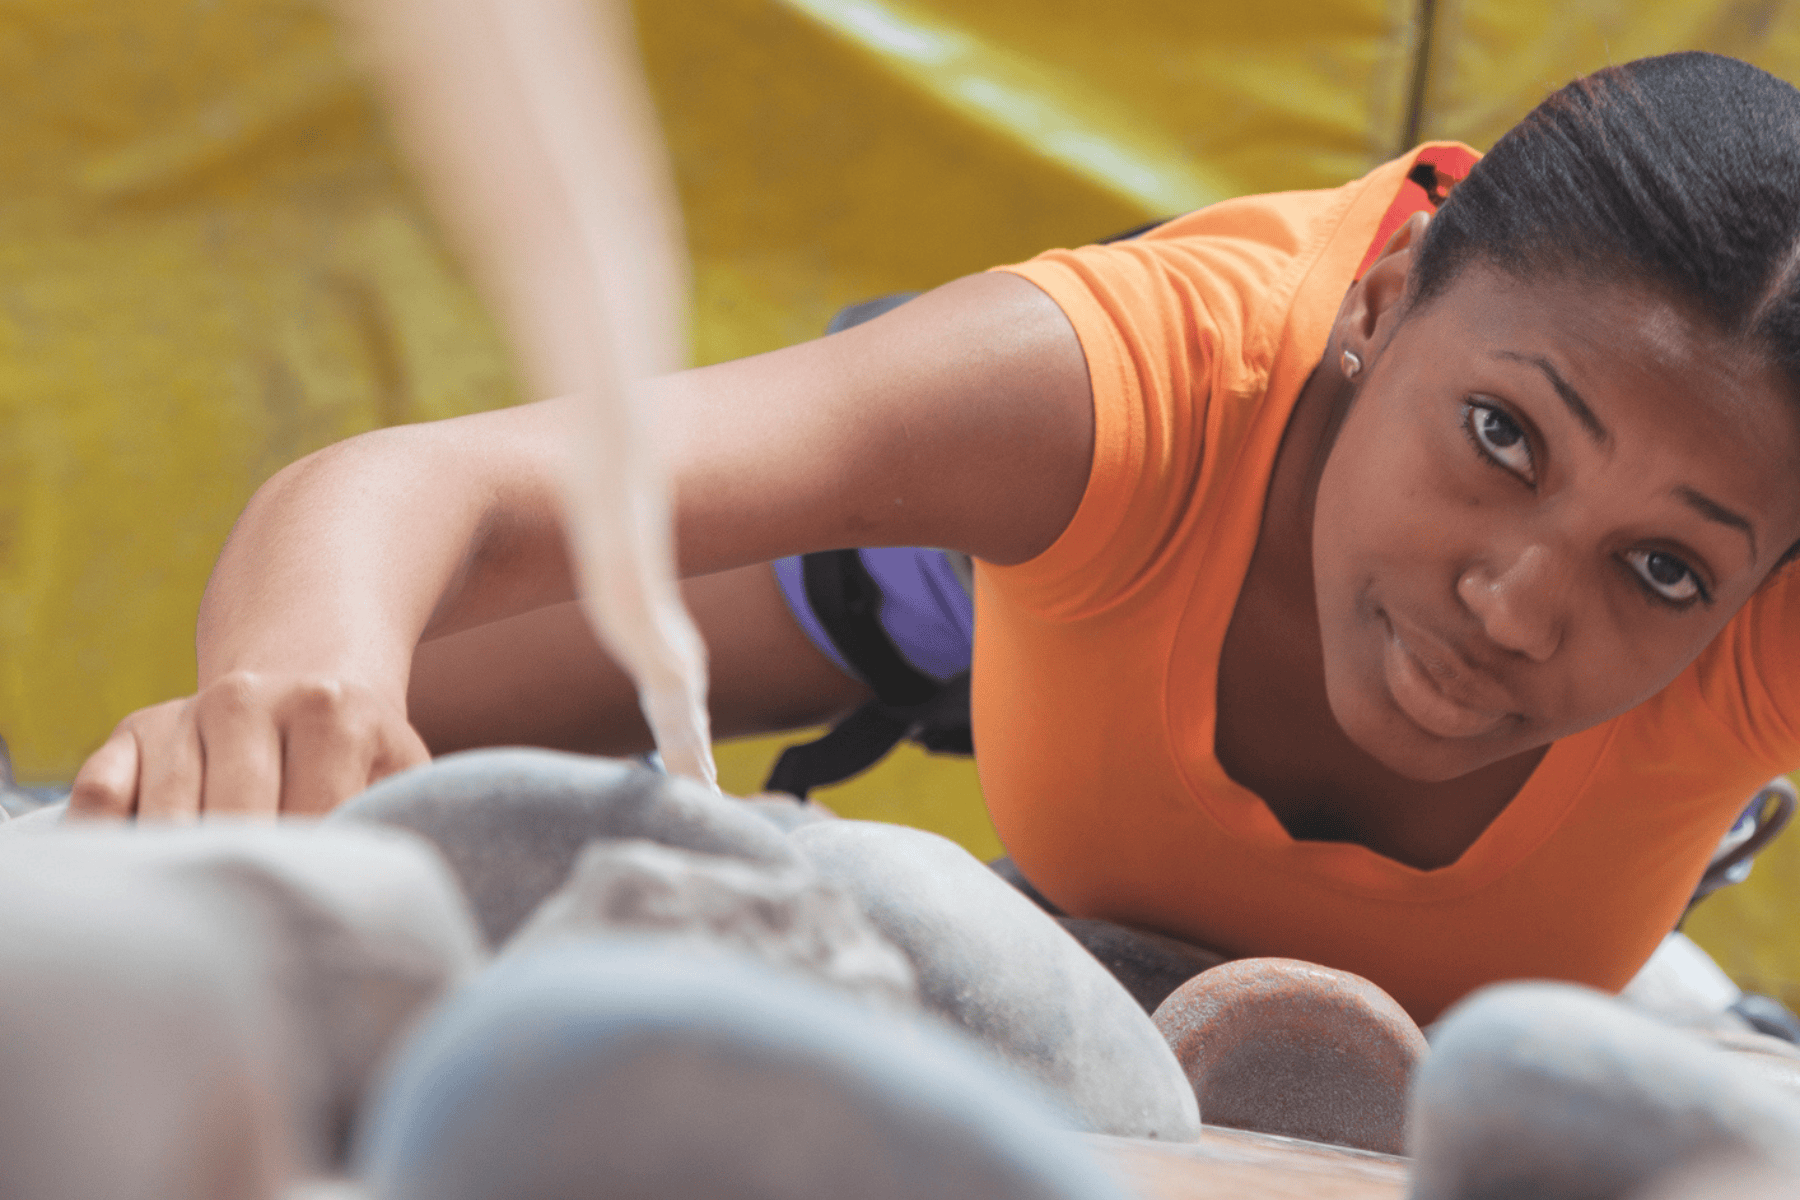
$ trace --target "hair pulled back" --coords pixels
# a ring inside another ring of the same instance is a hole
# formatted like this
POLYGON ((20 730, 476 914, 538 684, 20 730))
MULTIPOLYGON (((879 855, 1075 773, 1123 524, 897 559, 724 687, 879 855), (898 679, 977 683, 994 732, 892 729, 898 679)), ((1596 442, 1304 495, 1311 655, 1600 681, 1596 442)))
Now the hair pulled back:
POLYGON ((1637 60, 1578 79, 1550 96, 1500 139, 1453 190, 1429 225, 1412 268, 1412 303, 1417 307, 1437 296, 1472 262, 1484 261, 1524 281, 1559 272, 1631 280, 1658 290, 1724 334, 1760 341, 1800 394, 1800 90, 1736 58, 1691 52, 1637 60))

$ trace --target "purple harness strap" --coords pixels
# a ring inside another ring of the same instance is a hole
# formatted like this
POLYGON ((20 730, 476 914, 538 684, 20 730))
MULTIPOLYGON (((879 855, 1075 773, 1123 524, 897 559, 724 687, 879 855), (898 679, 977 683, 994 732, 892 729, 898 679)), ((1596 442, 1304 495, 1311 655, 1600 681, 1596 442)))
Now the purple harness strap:
MULTIPOLYGON (((947 552, 930 548, 903 547, 859 550, 859 557, 881 590, 880 623, 895 647, 916 670, 941 682, 969 669, 972 655, 973 601, 961 582, 947 552)), ((790 610, 811 641, 848 676, 861 678, 836 649, 806 597, 800 557, 777 559, 773 565, 790 610)))

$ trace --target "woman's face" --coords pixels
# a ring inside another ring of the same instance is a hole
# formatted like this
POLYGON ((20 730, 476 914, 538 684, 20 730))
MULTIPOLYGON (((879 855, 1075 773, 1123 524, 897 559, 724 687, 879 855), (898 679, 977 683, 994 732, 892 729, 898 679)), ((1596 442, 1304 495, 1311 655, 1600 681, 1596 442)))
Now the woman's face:
POLYGON ((1773 368, 1752 349, 1707 333, 1672 306, 1643 291, 1570 280, 1522 283, 1491 268, 1473 265, 1423 310, 1376 325, 1359 386, 1320 475, 1311 543, 1329 705, 1346 734, 1392 771, 1419 780, 1451 779, 1597 724, 1650 698, 1685 668, 1756 590, 1800 532, 1800 418, 1773 368))

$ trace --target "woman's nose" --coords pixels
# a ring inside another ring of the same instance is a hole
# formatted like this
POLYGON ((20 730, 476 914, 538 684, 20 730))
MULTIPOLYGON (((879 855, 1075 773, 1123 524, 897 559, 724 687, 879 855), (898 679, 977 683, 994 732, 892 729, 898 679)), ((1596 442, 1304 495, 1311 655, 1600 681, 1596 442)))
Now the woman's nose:
POLYGON ((1530 544, 1503 562, 1480 562, 1465 569, 1455 585, 1459 597, 1480 622, 1486 634, 1495 644, 1541 663, 1553 655, 1562 641, 1569 581, 1560 557, 1544 544, 1530 544))

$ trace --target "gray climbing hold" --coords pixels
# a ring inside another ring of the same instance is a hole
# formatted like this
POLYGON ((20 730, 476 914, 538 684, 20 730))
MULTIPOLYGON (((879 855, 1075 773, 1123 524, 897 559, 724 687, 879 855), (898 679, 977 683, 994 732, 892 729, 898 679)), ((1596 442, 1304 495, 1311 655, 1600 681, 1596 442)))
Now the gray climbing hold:
POLYGON ((736 801, 771 822, 784 832, 821 821, 838 819, 837 814, 822 803, 781 793, 761 793, 736 801))
POLYGON ((1645 1191, 1634 1193, 1631 1200, 1800 1200, 1800 1178, 1794 1171, 1727 1154, 1709 1158, 1694 1166, 1681 1169, 1658 1180, 1645 1191))
POLYGON ((301 1181, 291 1186, 282 1193, 280 1200, 372 1200, 370 1192, 358 1182, 337 1177, 319 1177, 301 1181))
POLYGON ((561 940, 627 932, 740 952, 779 968, 795 971, 850 994, 901 1009, 917 1007, 917 984, 909 959, 877 933, 851 898, 803 864, 775 867, 639 841, 595 842, 584 850, 563 887, 544 902, 506 946, 508 955, 561 940))
POLYGON ((1679 931, 1668 934, 1649 959, 1619 993, 1620 1000, 1666 1024, 1715 1032, 1736 1032, 1747 1030, 1750 1024, 1731 1010, 1745 995, 1704 950, 1679 931))
POLYGON ((1437 1026, 1430 1056, 1413 1084, 1407 1142, 1415 1158, 1411 1196, 1416 1200, 1562 1200, 1625 1197, 1720 1153, 1794 1169, 1800 1142, 1800 1105, 1730 1055, 1593 991, 1561 984, 1507 984, 1486 989, 1455 1007, 1437 1026))
POLYGON ((277 1194, 293 1156, 276 1052, 281 1030, 258 980, 241 965, 258 954, 256 926, 220 910, 194 888, 97 863, 38 862, 19 855, 0 865, 0 1192, 24 1200, 260 1200, 277 1194))
POLYGON ((774 864, 792 864, 796 857, 780 830, 747 808, 688 779, 665 775, 633 762, 531 749, 505 749, 462 752, 384 779, 337 809, 327 820, 389 824, 414 831, 437 845, 459 878, 489 944, 499 947, 566 878, 578 853, 590 840, 640 838, 691 850, 774 864))
POLYGON ((22 866, 106 874, 122 890, 139 880, 147 889, 175 885, 211 911, 247 929, 247 945, 234 953, 234 970, 257 988, 282 1034, 281 1076, 295 1125, 293 1140, 306 1167, 335 1163, 373 1072, 393 1044, 432 1003, 482 962, 480 944, 460 892, 441 860, 424 841, 395 830, 287 821, 281 825, 212 820, 190 827, 76 824, 53 827, 40 836, 0 838, 0 876, 22 866))
POLYGON ((564 943, 503 960, 442 1008, 408 1047, 365 1123, 357 1157, 376 1200, 491 1200, 495 1197, 720 1200, 912 1200, 1123 1200, 1122 1192, 1083 1144, 1063 1131, 1025 1089, 946 1032, 854 1003, 828 990, 745 959, 619 939, 564 943))
POLYGON ((1758 1076, 1780 1088, 1795 1100, 1800 1102, 1800 1056, 1793 1053, 1790 1044, 1774 1039, 1768 1039, 1776 1045, 1767 1051, 1722 1047, 1739 1063, 1758 1076))
POLYGON ((52 830, 62 825, 68 809, 67 800, 46 805, 14 816, 0 827, 0 838, 52 830))
POLYGON ((808 825, 789 836, 824 876, 853 894, 879 931, 909 955, 919 976, 922 1004, 1049 1089, 1091 1132, 1185 1140, 1199 1136, 1199 1114, 1192 1091, 1168 1046, 1131 994, 1046 913, 956 844, 923 830, 848 820, 808 825))

